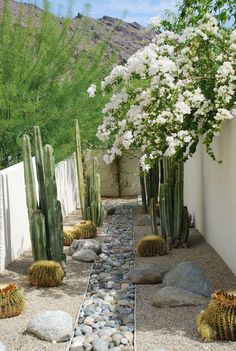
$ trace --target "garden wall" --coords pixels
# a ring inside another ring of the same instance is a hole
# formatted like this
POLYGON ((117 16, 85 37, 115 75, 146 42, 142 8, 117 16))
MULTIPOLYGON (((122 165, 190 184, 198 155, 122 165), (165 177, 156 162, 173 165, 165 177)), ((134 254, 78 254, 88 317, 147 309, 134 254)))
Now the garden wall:
POLYGON ((98 158, 98 171, 101 177, 101 192, 102 196, 107 197, 123 197, 136 196, 140 195, 139 168, 139 157, 134 154, 130 154, 123 155, 120 159, 113 162, 112 164, 106 165, 103 160, 103 156, 106 151, 100 150, 94 150, 92 151, 88 150, 86 154, 85 162, 88 168, 88 174, 92 169, 88 166, 92 164, 92 157, 95 156, 98 158))
MULTIPOLYGON (((4 269, 10 262, 21 255, 26 250, 30 248, 30 240, 28 218, 27 212, 25 191, 23 163, 20 163, 0 172, 0 270, 4 269)), ((78 204, 76 172, 74 158, 74 156, 58 164, 56 168, 56 178, 58 190, 58 199, 61 200, 63 216, 65 216, 77 208, 78 204)))
POLYGON ((194 217, 196 228, 205 236, 207 241, 220 255, 236 275, 236 256, 235 252, 236 244, 236 120, 234 119, 225 123, 222 133, 215 141, 213 146, 217 159, 223 161, 222 164, 215 162, 207 155, 203 146, 199 146, 196 154, 187 162, 185 172, 185 201, 194 217))

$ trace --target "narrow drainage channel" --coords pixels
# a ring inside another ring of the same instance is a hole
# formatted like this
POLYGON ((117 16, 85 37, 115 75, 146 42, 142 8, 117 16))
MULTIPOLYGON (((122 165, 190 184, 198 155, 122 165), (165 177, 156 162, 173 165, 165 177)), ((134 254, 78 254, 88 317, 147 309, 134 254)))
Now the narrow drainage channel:
POLYGON ((113 216, 103 243, 103 250, 99 260, 94 263, 88 284, 87 293, 79 313, 73 337, 68 348, 71 351, 134 351, 135 315, 135 287, 129 279, 129 271, 134 267, 133 224, 134 218, 132 205, 122 205, 117 208, 113 216))

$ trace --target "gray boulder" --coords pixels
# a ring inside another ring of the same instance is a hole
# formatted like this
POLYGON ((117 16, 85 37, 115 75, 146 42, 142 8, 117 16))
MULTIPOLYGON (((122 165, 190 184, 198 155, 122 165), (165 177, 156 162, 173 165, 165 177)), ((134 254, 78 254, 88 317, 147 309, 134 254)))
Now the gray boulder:
POLYGON ((73 320, 71 316, 67 313, 59 310, 53 311, 47 311, 38 313, 34 318, 30 320, 27 326, 27 332, 35 335, 40 339, 52 342, 52 341, 61 342, 68 341, 73 333, 73 320))
POLYGON ((156 307, 171 307, 192 306, 205 305, 208 301, 209 300, 201 295, 198 295, 186 290, 180 288, 172 287, 167 286, 167 287, 162 288, 157 291, 155 296, 153 299, 153 305, 156 307))
POLYGON ((102 246, 100 242, 94 239, 80 239, 78 240, 73 240, 73 241, 69 249, 69 250, 72 256, 75 252, 76 252, 80 250, 90 250, 94 251, 97 255, 101 254, 102 250, 102 246))
POLYGON ((133 269, 129 272, 129 277, 132 282, 136 284, 158 284, 162 283, 162 282, 164 275, 168 272, 170 268, 167 264, 146 264, 139 267, 137 267, 133 269))
POLYGON ((190 261, 184 261, 176 266, 176 267, 165 275, 163 281, 163 286, 169 286, 181 288, 189 291, 193 293, 207 297, 210 297, 213 290, 212 286, 206 275, 197 263, 190 261))
POLYGON ((93 262, 99 258, 99 256, 93 251, 89 249, 81 249, 73 254, 72 258, 78 260, 78 261, 87 262, 93 262))
POLYGON ((3 343, 0 341, 0 351, 6 351, 6 349, 3 343))

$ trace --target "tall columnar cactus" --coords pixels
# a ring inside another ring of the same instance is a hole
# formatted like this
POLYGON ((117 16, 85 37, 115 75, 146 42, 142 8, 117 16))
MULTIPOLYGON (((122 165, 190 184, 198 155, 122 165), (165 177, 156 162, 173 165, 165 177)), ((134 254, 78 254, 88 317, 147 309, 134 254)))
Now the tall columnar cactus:
POLYGON ((93 165, 91 175, 87 175, 86 179, 86 183, 85 204, 85 218, 86 220, 90 220, 95 223, 98 227, 102 225, 104 218, 105 210, 104 212, 104 207, 101 200, 101 185, 100 176, 98 173, 98 161, 96 157, 93 157, 93 165))
POLYGON ((85 218, 85 188, 84 173, 82 157, 81 143, 80 132, 79 124, 78 120, 75 120, 75 131, 76 151, 76 161, 77 169, 78 187, 79 191, 80 205, 81 209, 82 217, 85 218))
POLYGON ((55 176, 55 160, 53 150, 51 146, 47 144, 43 149, 39 127, 34 127, 35 149, 35 159, 37 174, 39 197, 39 201, 37 200, 36 191, 36 182, 34 176, 30 140, 28 136, 24 134, 23 141, 23 152, 26 193, 32 248, 33 256, 35 261, 46 259, 60 262, 64 260, 63 249, 63 229, 62 222, 61 205, 57 198, 57 190, 55 176))
POLYGON ((162 169, 162 182, 160 185, 160 202, 161 224, 162 236, 166 241, 168 247, 184 247, 188 245, 189 225, 189 217, 187 207, 184 207, 183 196, 183 185, 184 175, 183 162, 176 162, 170 158, 165 158, 161 161, 163 162, 162 169))
POLYGON ((146 175, 141 170, 140 175, 140 180, 141 192, 143 207, 145 212, 147 212, 148 208, 149 208, 151 199, 153 198, 155 202, 158 202, 159 192, 159 162, 157 161, 149 171, 146 175))
POLYGON ((156 202, 154 198, 153 197, 150 201, 150 214, 151 224, 152 232, 154 235, 158 235, 158 230, 157 219, 156 202))

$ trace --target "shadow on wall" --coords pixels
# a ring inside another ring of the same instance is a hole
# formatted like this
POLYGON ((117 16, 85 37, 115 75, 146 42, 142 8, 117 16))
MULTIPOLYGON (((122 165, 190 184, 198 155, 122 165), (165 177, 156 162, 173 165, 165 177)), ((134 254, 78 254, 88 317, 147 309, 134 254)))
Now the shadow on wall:
POLYGON ((103 159, 105 152, 106 151, 97 149, 98 150, 88 150, 85 154, 85 161, 87 168, 87 173, 91 172, 92 161, 92 157, 95 156, 98 158, 98 171, 101 177, 101 192, 102 196, 107 197, 121 197, 136 196, 140 195, 139 167, 139 158, 137 154, 127 154, 114 161, 110 164, 106 165, 103 159))

